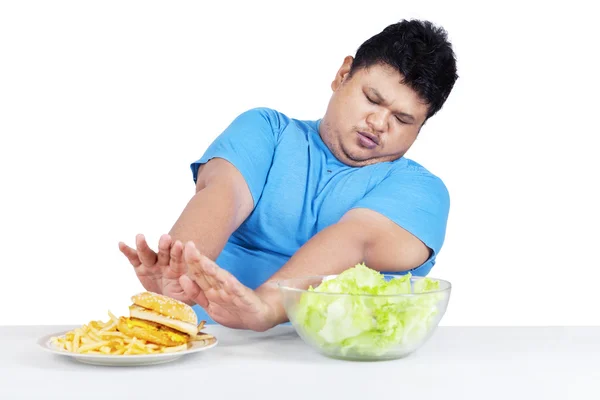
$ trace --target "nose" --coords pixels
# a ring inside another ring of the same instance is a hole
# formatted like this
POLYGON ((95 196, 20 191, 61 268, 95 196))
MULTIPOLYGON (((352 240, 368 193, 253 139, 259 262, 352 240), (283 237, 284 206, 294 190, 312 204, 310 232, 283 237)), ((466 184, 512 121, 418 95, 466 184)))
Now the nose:
POLYGON ((367 122, 371 129, 376 132, 384 132, 386 128, 387 124, 387 118, 385 110, 378 110, 378 111, 370 113, 367 118, 367 122))

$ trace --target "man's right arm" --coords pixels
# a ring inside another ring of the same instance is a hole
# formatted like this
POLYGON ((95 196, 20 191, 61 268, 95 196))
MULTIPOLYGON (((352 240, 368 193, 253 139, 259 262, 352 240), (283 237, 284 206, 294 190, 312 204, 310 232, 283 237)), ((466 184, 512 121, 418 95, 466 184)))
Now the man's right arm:
POLYGON ((183 243, 191 240, 202 253, 212 260, 216 260, 233 232, 247 219, 254 207, 252 195, 244 177, 231 163, 221 158, 213 158, 199 168, 196 184, 196 193, 186 206, 169 233, 173 241, 179 240, 183 243))

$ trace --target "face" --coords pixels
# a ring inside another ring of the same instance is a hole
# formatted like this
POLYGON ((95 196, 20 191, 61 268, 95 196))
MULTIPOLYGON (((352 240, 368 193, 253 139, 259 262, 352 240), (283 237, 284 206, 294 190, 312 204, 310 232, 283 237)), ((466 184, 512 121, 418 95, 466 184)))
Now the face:
POLYGON ((357 70, 349 77, 350 68, 353 61, 352 57, 346 57, 332 84, 333 94, 320 126, 320 135, 333 154, 342 162, 348 165, 359 167, 381 162, 395 160, 403 156, 414 142, 426 117, 428 108, 419 97, 414 90, 401 83, 402 75, 389 65, 375 65, 357 70))

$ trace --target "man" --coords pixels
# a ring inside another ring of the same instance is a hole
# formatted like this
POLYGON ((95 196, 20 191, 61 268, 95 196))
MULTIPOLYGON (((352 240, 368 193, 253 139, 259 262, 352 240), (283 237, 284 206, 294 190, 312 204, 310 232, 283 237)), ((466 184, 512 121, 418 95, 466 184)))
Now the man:
POLYGON ((417 163, 403 157, 415 140, 425 122, 443 106, 457 79, 454 53, 444 30, 426 22, 412 20, 391 25, 361 45, 354 57, 345 58, 331 85, 333 93, 323 119, 300 122, 272 109, 258 108, 242 113, 209 147, 200 160, 191 165, 197 190, 168 234, 160 238, 157 253, 150 249, 141 234, 136 237, 136 250, 119 242, 120 249, 131 262, 143 286, 148 290, 164 294, 193 305, 200 318, 234 328, 264 331, 287 320, 273 281, 299 276, 338 273, 361 262, 372 268, 386 273, 426 275, 432 267, 444 241, 449 205, 449 195, 442 181, 417 163))

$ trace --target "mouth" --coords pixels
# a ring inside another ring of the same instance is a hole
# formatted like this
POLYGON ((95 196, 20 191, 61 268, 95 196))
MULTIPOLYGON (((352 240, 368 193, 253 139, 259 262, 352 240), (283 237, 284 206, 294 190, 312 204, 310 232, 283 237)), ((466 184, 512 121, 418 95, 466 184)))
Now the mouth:
POLYGON ((379 145, 379 138, 375 135, 365 132, 358 131, 357 134, 358 134, 359 142, 362 146, 371 149, 379 145))

